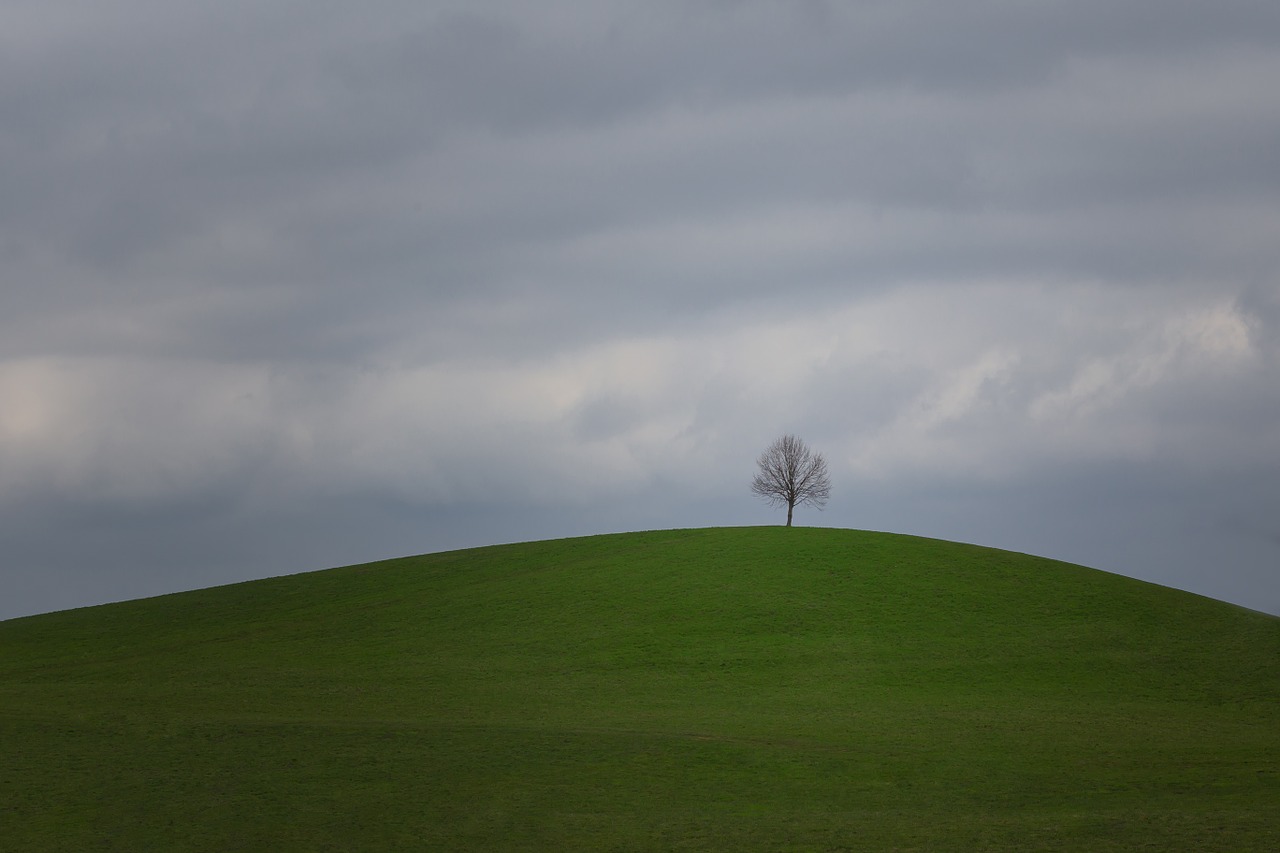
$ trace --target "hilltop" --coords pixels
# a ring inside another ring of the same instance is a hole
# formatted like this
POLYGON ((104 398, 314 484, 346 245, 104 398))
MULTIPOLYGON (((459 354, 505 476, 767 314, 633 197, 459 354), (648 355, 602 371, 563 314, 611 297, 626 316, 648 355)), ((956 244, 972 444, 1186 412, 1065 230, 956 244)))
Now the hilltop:
POLYGON ((1280 840, 1280 619, 1143 582, 1026 555, 901 535, 815 528, 733 528, 644 532, 499 546, 420 556, 0 622, 0 850, 644 849, 1272 850, 1280 840))

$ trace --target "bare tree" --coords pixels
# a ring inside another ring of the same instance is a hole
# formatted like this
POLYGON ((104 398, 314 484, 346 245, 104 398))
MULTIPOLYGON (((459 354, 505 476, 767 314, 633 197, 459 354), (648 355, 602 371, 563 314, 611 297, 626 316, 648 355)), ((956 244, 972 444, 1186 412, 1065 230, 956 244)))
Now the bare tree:
POLYGON ((794 506, 807 504, 822 509, 831 493, 826 463, 822 455, 813 453, 801 439, 788 434, 772 443, 757 460, 759 470, 752 483, 752 492, 768 501, 770 505, 787 507, 787 526, 791 526, 794 506))

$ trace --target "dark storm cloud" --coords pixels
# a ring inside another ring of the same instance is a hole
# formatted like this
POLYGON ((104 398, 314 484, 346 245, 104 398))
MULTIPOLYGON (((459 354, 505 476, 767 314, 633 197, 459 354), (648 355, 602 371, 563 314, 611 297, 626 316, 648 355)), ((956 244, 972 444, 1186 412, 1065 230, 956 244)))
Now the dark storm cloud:
POLYGON ((837 492, 820 523, 908 530, 1063 556, 1280 611, 1280 528, 1265 510, 1280 480, 1279 304, 1280 116, 1280 9, 1274 3, 744 2, 652 3, 205 3, 121 1, 0 7, 0 538, 9 593, 0 615, 433 548, 640 527, 771 521, 744 493, 751 460, 776 433, 797 431, 829 455, 837 492))

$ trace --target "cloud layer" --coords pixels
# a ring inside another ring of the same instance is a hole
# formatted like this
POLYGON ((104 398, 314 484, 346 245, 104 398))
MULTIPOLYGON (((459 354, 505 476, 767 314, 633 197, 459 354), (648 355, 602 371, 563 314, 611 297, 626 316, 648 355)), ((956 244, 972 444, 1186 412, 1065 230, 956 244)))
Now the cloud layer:
POLYGON ((158 3, 118 0, 109 3, 9 4, 0 13, 0 259, 0 543, 6 552, 1 616, 437 548, 617 529, 774 521, 746 492, 755 455, 780 432, 798 432, 829 458, 835 490, 827 512, 804 521, 945 536, 1064 557, 1280 613, 1280 385, 1280 169, 1280 8, 1259 1, 1173 7, 1160 3, 775 3, 771 2, 476 4, 158 3))

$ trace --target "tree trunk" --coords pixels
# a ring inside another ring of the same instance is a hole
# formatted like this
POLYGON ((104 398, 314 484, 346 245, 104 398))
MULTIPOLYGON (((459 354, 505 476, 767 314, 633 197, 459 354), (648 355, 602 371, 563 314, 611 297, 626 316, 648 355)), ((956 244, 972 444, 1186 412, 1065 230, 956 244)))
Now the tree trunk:
POLYGON ((788 527, 792 527, 792 518, 794 503, 788 503, 788 509, 786 525, 788 527))

